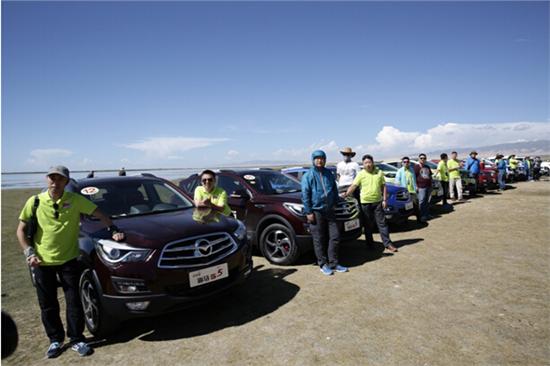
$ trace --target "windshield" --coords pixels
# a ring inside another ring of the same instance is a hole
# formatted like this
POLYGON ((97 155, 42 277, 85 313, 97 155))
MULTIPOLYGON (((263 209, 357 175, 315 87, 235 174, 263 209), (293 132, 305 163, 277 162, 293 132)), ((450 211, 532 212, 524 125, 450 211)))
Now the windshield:
POLYGON ((426 161, 423 163, 431 169, 437 169, 437 164, 434 163, 430 161, 426 161))
POLYGON ((264 194, 269 195, 277 194, 292 193, 301 191, 301 187, 300 183, 282 173, 274 171, 257 171, 253 172, 247 172, 240 175, 253 187, 258 191, 264 194))
POLYGON ((105 182, 87 186, 82 188, 81 193, 87 198, 97 205, 102 212, 112 217, 128 216, 185 209, 193 207, 193 204, 184 196, 167 184, 161 181, 145 180, 147 181, 109 182, 105 182))

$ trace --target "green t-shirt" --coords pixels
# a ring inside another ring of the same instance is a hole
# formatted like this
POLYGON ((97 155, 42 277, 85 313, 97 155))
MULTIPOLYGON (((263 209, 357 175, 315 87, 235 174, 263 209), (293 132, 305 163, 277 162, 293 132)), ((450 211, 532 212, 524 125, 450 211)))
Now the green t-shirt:
POLYGON ((509 159, 509 164, 511 169, 516 169, 519 163, 519 161, 514 158, 510 158, 512 159, 509 159))
POLYGON ((416 191, 413 182, 413 178, 412 174, 409 169, 405 169, 405 174, 407 185, 407 187, 406 187, 409 193, 416 193, 416 191))
MULTIPOLYGON (((448 170, 456 168, 461 168, 460 167, 460 163, 457 161, 453 159, 451 159, 447 161, 447 166, 448 170)), ((449 178, 454 179, 460 179, 460 173, 459 169, 456 170, 447 172, 449 173, 449 178)))
POLYGON ((360 188, 360 199, 362 204, 380 202, 382 199, 382 189, 385 183, 385 179, 382 171, 377 168, 375 168, 371 174, 364 169, 359 172, 352 183, 360 188))
MULTIPOLYGON (((47 191, 38 195, 40 203, 36 211, 38 226, 34 239, 36 254, 41 261, 41 265, 60 265, 79 256, 80 252, 78 241, 80 218, 80 214, 84 214, 88 215, 94 212, 97 206, 93 203, 79 194, 70 192, 64 192, 63 196, 56 201, 52 199, 47 191), (57 203, 59 215, 56 220, 55 213, 54 203, 57 203)), ((29 222, 34 204, 34 195, 27 200, 18 220, 29 222)))
POLYGON ((437 167, 439 173, 439 177, 441 181, 446 182, 450 181, 449 180, 449 174, 447 165, 444 160, 440 160, 437 167))
POLYGON ((228 204, 228 199, 227 194, 224 189, 219 187, 215 187, 211 192, 207 192, 203 186, 197 186, 194 193, 194 200, 204 200, 209 198, 212 203, 217 206, 223 207, 222 213, 228 217, 231 213, 231 209, 228 204))

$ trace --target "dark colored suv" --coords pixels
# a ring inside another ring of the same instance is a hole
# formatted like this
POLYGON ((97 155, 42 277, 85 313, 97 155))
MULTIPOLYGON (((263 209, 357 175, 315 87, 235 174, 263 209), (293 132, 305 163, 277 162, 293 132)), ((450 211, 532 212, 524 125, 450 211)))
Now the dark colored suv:
MULTIPOLYGON (((312 239, 308 223, 303 212, 303 205, 301 199, 301 186, 299 182, 278 171, 267 169, 256 169, 239 171, 227 170, 220 170, 217 174, 217 185, 225 190, 228 194, 228 202, 236 217, 245 222, 248 237, 252 244, 258 247, 264 257, 274 264, 287 265, 295 263, 301 254, 312 249, 312 239)), ((363 233, 359 218, 359 208, 357 202, 353 197, 347 200, 341 199, 336 210, 336 214, 343 240, 352 240, 357 238, 363 233)), ((195 174, 179 182, 180 187, 186 192, 192 195, 199 182, 199 175, 195 174)))
POLYGON ((87 327, 92 334, 101 336, 116 328, 120 321, 134 317, 148 316, 178 310, 204 300, 242 281, 250 275, 252 268, 251 248, 247 243, 245 226, 239 221, 230 217, 208 215, 208 220, 200 213, 201 219, 197 220, 198 209, 194 208, 192 201, 177 187, 166 180, 149 175, 143 176, 80 179, 78 191, 97 205, 105 213, 111 216, 112 220, 127 236, 123 242, 112 241, 108 232, 98 220, 87 216, 82 216, 79 242, 85 267, 80 282, 80 292, 87 327))

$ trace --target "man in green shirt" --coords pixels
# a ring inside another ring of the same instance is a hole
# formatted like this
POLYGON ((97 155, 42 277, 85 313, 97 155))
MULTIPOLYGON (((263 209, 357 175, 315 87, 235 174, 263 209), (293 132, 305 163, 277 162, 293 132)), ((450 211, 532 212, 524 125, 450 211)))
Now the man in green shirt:
POLYGON ((110 218, 99 211, 96 205, 79 194, 65 191, 70 178, 68 169, 63 166, 51 167, 46 177, 49 190, 28 199, 20 215, 17 231, 17 237, 27 259, 27 262, 34 274, 38 299, 41 310, 41 319, 51 344, 46 353, 48 358, 58 357, 63 350, 65 331, 59 314, 60 310, 57 296, 58 276, 61 282, 66 300, 67 334, 71 341, 72 349, 82 356, 86 356, 94 352, 84 341, 84 316, 79 294, 79 286, 81 267, 77 259, 80 252, 78 242, 80 214, 93 215, 108 227, 112 234, 113 240, 119 241, 124 239, 124 234, 114 225, 110 218), (36 231, 30 240, 27 235, 28 226, 34 221, 32 217, 36 218, 36 231))
POLYGON ((228 199, 227 194, 223 188, 216 186, 216 174, 210 170, 205 170, 200 174, 200 178, 202 186, 197 186, 194 193, 194 197, 195 205, 200 209, 210 209, 221 213, 227 216, 231 215, 231 209, 228 203, 228 199))
POLYGON ((356 188, 360 187, 360 197, 365 225, 365 238, 368 244, 372 244, 374 242, 372 234, 373 230, 373 222, 376 222, 385 248, 392 252, 397 252, 398 250, 391 241, 389 235, 389 230, 385 220, 384 210, 387 203, 387 191, 385 183, 385 179, 382 171, 375 167, 373 157, 367 154, 363 156, 363 165, 364 169, 357 174, 352 184, 344 194, 345 197, 352 195, 356 188))
POLYGON ((449 174, 447 164, 448 156, 445 152, 440 155, 440 160, 437 167, 435 175, 439 178, 443 189, 443 197, 442 201, 443 207, 447 208, 451 207, 450 206, 447 201, 447 197, 449 192, 449 174))
POLYGON ((447 161, 447 165, 449 177, 449 182, 450 198, 453 202, 455 199, 455 187, 457 192, 458 198, 459 201, 463 201, 462 182, 460 174, 461 163, 457 158, 457 152, 453 151, 451 154, 451 159, 447 161))

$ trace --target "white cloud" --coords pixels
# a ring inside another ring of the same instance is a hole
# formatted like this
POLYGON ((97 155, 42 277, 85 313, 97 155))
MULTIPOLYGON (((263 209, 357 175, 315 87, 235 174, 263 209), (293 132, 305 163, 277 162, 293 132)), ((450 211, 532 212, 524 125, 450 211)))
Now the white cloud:
POLYGON ((177 159, 181 158, 180 154, 190 150, 207 147, 230 140, 226 138, 207 138, 185 137, 153 137, 142 141, 123 145, 123 147, 140 151, 144 153, 147 157, 158 158, 177 159))
POLYGON ((330 160, 335 158, 335 156, 331 156, 331 153, 335 153, 339 151, 339 147, 337 143, 333 140, 329 141, 330 142, 322 141, 317 143, 311 144, 308 146, 299 148, 295 148, 279 149, 272 154, 277 158, 282 159, 288 159, 309 161, 311 153, 315 150, 319 149, 325 151, 327 154, 327 159, 330 160))
POLYGON ((26 162, 32 165, 43 168, 59 164, 67 164, 63 162, 68 158, 73 155, 72 151, 64 149, 35 149, 30 152, 30 157, 26 162))
POLYGON ((392 152, 396 154, 410 152, 429 151, 442 148, 465 147, 480 147, 512 142, 550 139, 550 124, 542 122, 513 122, 509 123, 467 124, 450 123, 440 124, 423 132, 417 131, 405 132, 391 126, 384 126, 376 138, 377 144, 367 145, 367 150, 376 153, 388 154, 392 152))
POLYGON ((235 150, 228 150, 226 154, 226 159, 229 160, 236 158, 239 154, 239 152, 235 150))

